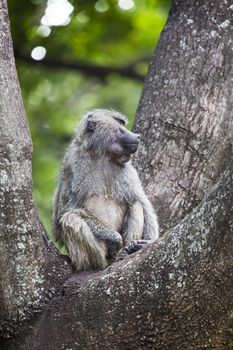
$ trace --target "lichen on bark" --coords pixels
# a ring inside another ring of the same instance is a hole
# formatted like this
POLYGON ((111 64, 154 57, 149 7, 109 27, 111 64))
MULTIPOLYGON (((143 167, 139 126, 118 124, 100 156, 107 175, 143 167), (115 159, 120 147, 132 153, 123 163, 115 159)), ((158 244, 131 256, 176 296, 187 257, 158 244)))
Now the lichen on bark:
POLYGON ((35 306, 42 296, 41 289, 55 288, 70 271, 60 258, 47 240, 34 208, 31 196, 31 146, 18 87, 7 26, 6 0, 0 0, 0 27, 1 31, 0 74, 3 81, 0 92, 4 106, 0 111, 1 122, 1 154, 4 161, 1 165, 2 196, 0 200, 2 206, 0 259, 1 275, 0 296, 3 301, 0 307, 2 333, 12 337, 0 345, 5 349, 39 349, 156 349, 171 350, 190 349, 229 350, 233 348, 232 327, 233 303, 232 299, 233 281, 232 251, 233 245, 233 196, 232 135, 232 28, 229 24, 231 11, 230 1, 208 1, 203 2, 179 0, 174 2, 173 8, 156 53, 153 57, 138 111, 135 128, 142 133, 142 145, 135 162, 139 169, 147 191, 159 210, 161 223, 164 228, 178 224, 156 242, 133 256, 98 273, 73 275, 59 290, 58 294, 49 291, 47 307, 40 314, 38 319, 34 318, 33 330, 25 335, 19 323, 16 337, 4 326, 6 317, 13 319, 21 310, 31 325, 30 302, 35 306))

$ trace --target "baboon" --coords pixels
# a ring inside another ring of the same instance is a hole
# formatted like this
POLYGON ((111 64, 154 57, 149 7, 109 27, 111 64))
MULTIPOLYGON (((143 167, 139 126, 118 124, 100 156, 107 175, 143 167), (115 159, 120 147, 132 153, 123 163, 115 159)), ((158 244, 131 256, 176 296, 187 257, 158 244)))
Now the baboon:
POLYGON ((138 250, 145 244, 158 239, 159 233, 157 217, 149 200, 144 192, 136 170, 131 164, 130 159, 132 154, 136 152, 139 142, 139 135, 129 131, 125 127, 128 118, 117 112, 101 109, 95 109, 85 114, 78 125, 76 135, 65 154, 57 187, 54 198, 54 232, 56 240, 67 248, 72 263, 77 270, 103 269, 112 261, 119 259, 126 254, 130 254, 138 250))

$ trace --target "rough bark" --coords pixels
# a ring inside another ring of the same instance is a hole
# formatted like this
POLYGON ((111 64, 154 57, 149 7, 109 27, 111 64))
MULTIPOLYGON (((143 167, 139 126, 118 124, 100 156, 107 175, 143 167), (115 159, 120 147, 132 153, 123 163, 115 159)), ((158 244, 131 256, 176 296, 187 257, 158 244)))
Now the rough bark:
MULTIPOLYGON (((161 209, 160 216, 164 225, 168 219, 171 227, 195 206, 197 206, 180 224, 167 233, 157 242, 127 260, 112 266, 106 271, 91 275, 82 274, 69 279, 32 325, 34 329, 24 334, 19 328, 19 337, 1 343, 1 349, 21 350, 42 349, 158 349, 169 350, 192 349, 229 350, 233 348, 233 265, 232 253, 233 243, 233 164, 229 164, 232 153, 231 87, 232 58, 230 54, 232 5, 227 1, 191 1, 179 0, 174 3, 171 15, 153 59, 139 108, 135 129, 141 129, 143 143, 137 159, 139 163, 142 178, 151 197, 161 209), (217 184, 209 195, 203 199, 204 193, 209 191, 217 184), (75 284, 81 280, 83 285, 75 284)), ((50 278, 51 264, 56 258, 53 252, 49 253, 43 242, 31 198, 30 166, 31 148, 23 116, 12 56, 12 52, 5 50, 8 46, 4 41, 9 35, 6 31, 0 38, 3 44, 0 51, 1 75, 1 100, 11 108, 1 109, 1 118, 7 118, 10 129, 1 121, 1 146, 5 161, 1 166, 1 181, 7 180, 1 188, 4 214, 11 213, 1 219, 1 234, 0 259, 2 279, 1 289, 4 307, 1 311, 4 317, 18 315, 16 309, 23 313, 23 317, 30 318, 30 304, 40 304, 42 288, 55 277, 50 278), (3 263, 7 258, 9 262, 7 269, 3 263), (2 52, 10 52, 6 59, 2 52), (7 290, 13 291, 9 299, 7 290)), ((4 33, 3 26, 6 14, 6 3, 0 0, 0 30, 4 33)))
POLYGON ((45 295, 51 288, 55 289, 70 269, 63 259, 58 257, 47 238, 39 221, 33 204, 32 193, 31 161, 32 145, 29 130, 26 120, 16 73, 11 38, 9 30, 6 0, 0 0, 0 7, 0 214, 0 301, 0 334, 7 336, 16 332, 21 323, 32 317, 38 310, 45 295))
POLYGON ((139 168, 141 177, 147 192, 158 211, 161 227, 167 229, 175 224, 196 206, 216 182, 228 163, 232 150, 233 118, 233 102, 232 85, 233 63, 232 45, 233 31, 233 10, 232 1, 211 0, 203 1, 192 1, 176 0, 173 5, 168 22, 163 32, 155 53, 152 58, 137 114, 135 128, 142 136, 141 148, 137 155, 135 162, 139 168))
POLYGON ((233 162, 210 195, 188 216, 176 228, 164 235, 162 239, 125 261, 109 268, 79 289, 72 283, 67 286, 66 292, 50 305, 35 327, 35 331, 19 349, 51 350, 56 349, 136 349, 152 349, 175 350, 186 349, 231 350, 233 346, 233 301, 232 297, 233 283, 233 261, 232 257, 233 243, 233 162))

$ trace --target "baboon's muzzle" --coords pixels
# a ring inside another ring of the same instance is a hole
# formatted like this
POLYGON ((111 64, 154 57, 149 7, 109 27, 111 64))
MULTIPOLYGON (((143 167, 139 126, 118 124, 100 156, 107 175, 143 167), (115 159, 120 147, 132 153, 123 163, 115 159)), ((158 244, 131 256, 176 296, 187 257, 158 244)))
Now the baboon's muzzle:
POLYGON ((132 154, 136 152, 139 144, 140 139, 140 135, 129 131, 125 129, 124 131, 124 128, 121 132, 120 139, 120 141, 124 149, 127 154, 132 154))

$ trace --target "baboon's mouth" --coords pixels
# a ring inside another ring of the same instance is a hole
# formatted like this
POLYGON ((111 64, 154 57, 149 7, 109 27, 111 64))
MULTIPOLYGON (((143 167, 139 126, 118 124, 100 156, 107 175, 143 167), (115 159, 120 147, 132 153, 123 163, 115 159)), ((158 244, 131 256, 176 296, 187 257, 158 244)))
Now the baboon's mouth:
POLYGON ((131 158, 131 155, 122 155, 118 160, 119 162, 124 163, 128 162, 131 158))
POLYGON ((111 147, 111 156, 112 160, 119 164, 123 164, 128 162, 131 158, 132 154, 134 154, 137 150, 138 146, 138 142, 128 142, 123 144, 117 143, 113 144, 111 147))
POLYGON ((126 154, 118 155, 120 154, 116 155, 114 155, 116 156, 112 158, 113 160, 114 161, 119 164, 124 164, 128 162, 131 158, 131 154, 126 154))

